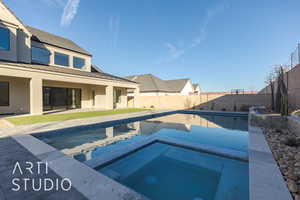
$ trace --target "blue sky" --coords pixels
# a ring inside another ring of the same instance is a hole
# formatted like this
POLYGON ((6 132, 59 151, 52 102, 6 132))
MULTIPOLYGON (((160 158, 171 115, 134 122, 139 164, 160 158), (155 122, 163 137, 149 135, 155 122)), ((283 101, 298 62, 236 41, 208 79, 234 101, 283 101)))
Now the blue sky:
POLYGON ((107 72, 122 76, 137 74, 151 73, 164 79, 191 78, 195 83, 199 83, 204 91, 228 91, 234 88, 243 88, 247 90, 260 90, 264 85, 265 76, 274 64, 286 64, 291 52, 296 48, 296 44, 300 41, 300 0, 294 0, 204 0, 52 0, 5 0, 5 2, 25 24, 71 39, 89 51, 93 54, 93 62, 107 72))

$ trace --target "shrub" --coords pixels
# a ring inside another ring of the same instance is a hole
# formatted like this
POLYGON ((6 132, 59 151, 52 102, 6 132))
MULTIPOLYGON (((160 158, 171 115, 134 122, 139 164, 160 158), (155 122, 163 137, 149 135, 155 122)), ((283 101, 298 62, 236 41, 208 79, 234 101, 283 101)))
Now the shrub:
POLYGON ((240 110, 241 111, 245 112, 249 112, 250 107, 252 107, 252 105, 241 105, 240 110))
POLYGON ((210 108, 210 110, 214 110, 215 106, 215 103, 213 101, 210 108))

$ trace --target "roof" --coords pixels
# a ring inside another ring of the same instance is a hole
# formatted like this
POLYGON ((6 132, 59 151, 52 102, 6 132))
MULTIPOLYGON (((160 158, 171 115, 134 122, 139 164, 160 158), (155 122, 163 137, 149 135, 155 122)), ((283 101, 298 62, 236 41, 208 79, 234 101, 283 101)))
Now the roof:
POLYGON ((59 67, 46 65, 35 64, 19 63, 3 61, 0 61, 0 65, 1 64, 8 66, 12 66, 16 67, 34 69, 44 71, 52 72, 56 72, 66 74, 76 75, 80 76, 96 78, 110 80, 123 82, 132 83, 136 83, 136 82, 128 80, 127 79, 116 76, 106 73, 100 72, 96 73, 78 70, 71 69, 63 67, 59 67))
POLYGON ((100 72, 101 73, 104 71, 102 69, 97 66, 93 64, 92 63, 91 70, 91 71, 95 73, 96 72, 100 72))
POLYGON ((196 90, 197 88, 198 86, 199 88, 199 84, 193 84, 193 89, 196 90))
POLYGON ((16 19, 16 20, 26 29, 22 31, 26 31, 25 32, 30 34, 30 33, 27 29, 26 25, 21 21, 23 20, 19 20, 21 19, 16 16, 18 15, 14 15, 16 14, 2 1, 4 0, 0 0, 0 3, 13 15, 16 19))
POLYGON ((151 74, 145 74, 141 75, 137 75, 124 77, 129 80, 134 81, 140 84, 140 92, 181 92, 181 91, 184 87, 187 81, 191 80, 189 79, 166 80, 163 80, 151 74))
POLYGON ((52 34, 35 28, 28 26, 26 26, 27 30, 32 34, 32 38, 31 39, 38 42, 55 46, 73 51, 87 55, 91 56, 91 54, 89 52, 82 48, 72 41, 68 39, 52 34))
POLYGON ((167 80, 166 82, 168 86, 169 86, 171 90, 175 92, 179 92, 182 91, 182 90, 190 79, 176 79, 174 80, 167 80))
POLYGON ((151 74, 146 74, 142 75, 139 75, 124 77, 129 80, 134 81, 140 84, 140 91, 143 92, 170 92, 170 88, 168 86, 164 81, 157 77, 151 74))

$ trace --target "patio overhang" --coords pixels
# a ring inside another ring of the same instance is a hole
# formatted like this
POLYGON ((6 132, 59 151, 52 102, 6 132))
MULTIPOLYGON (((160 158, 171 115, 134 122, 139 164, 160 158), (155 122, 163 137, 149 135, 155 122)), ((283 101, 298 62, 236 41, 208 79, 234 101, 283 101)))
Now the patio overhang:
MULTIPOLYGON (((126 97, 128 89, 133 89, 135 92, 135 100, 134 107, 138 107, 138 102, 137 98, 139 89, 138 84, 134 82, 123 80, 120 78, 112 76, 108 76, 103 78, 88 72, 80 73, 77 72, 73 73, 66 73, 71 70, 66 71, 62 70, 62 72, 51 70, 45 70, 38 68, 22 67, 12 64, 0 64, 1 77, 11 77, 13 83, 13 78, 17 78, 27 80, 29 97, 29 103, 30 113, 35 115, 43 113, 43 87, 73 88, 77 88, 81 90, 81 108, 93 108, 114 109, 114 91, 116 87, 122 90, 121 95, 126 97)), ((118 105, 122 107, 127 107, 127 102, 122 102, 123 103, 118 105)), ((127 98, 123 97, 122 100, 126 101, 127 98)), ((43 66, 50 68, 53 66, 43 66)), ((17 98, 25 98, 20 96, 17 98)), ((1 112, 1 106, 0 108, 0 114, 1 112)))

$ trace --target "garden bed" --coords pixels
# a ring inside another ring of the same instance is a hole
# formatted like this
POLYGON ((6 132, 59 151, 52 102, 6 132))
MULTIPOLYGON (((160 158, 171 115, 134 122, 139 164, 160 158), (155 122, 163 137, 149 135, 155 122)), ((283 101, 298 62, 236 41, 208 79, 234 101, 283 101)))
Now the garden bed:
POLYGON ((282 174, 287 183, 289 189, 293 196, 295 200, 300 200, 300 137, 295 134, 287 129, 264 128, 264 133, 275 159, 276 159, 277 163, 280 168, 282 174))

